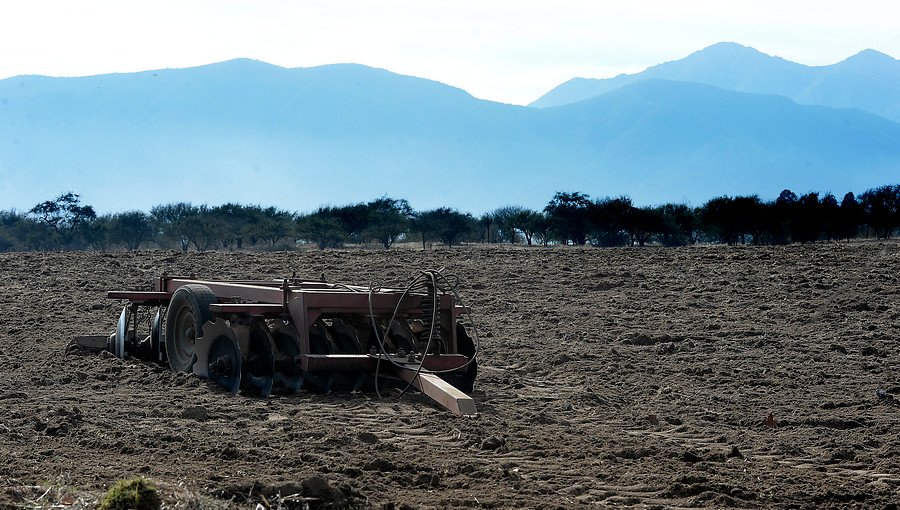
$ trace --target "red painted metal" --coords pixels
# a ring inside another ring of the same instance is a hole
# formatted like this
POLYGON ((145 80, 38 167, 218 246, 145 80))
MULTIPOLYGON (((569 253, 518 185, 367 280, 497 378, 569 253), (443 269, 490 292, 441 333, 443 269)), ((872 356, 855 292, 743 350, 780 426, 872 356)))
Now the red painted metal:
POLYGON ((216 314, 243 314, 256 315, 268 317, 277 317, 287 314, 287 310, 285 306, 281 304, 257 303, 216 303, 209 306, 210 311, 216 314))
POLYGON ((130 301, 135 304, 153 306, 161 304, 165 304, 169 302, 172 294, 168 292, 142 291, 109 291, 106 296, 110 299, 125 299, 130 301))
MULTIPOLYGON (((372 291, 368 288, 315 281, 298 281, 294 279, 263 281, 246 280, 224 281, 201 280, 191 277, 172 277, 163 275, 154 282, 154 291, 112 291, 107 294, 110 299, 128 299, 133 305, 150 306, 165 306, 180 287, 191 284, 205 285, 216 295, 218 302, 210 305, 210 312, 220 316, 230 314, 259 316, 273 318, 290 316, 300 342, 299 355, 295 361, 304 371, 350 371, 373 372, 378 368, 386 373, 405 380, 457 414, 475 414, 474 401, 436 376, 424 373, 417 374, 420 362, 392 355, 389 360, 379 354, 311 354, 309 329, 319 318, 356 316, 367 317, 374 314, 385 319, 395 316, 400 319, 419 318, 423 315, 422 304, 423 294, 405 292, 400 289, 379 289, 372 291)), ((453 294, 441 294, 438 304, 440 323, 451 336, 444 339, 450 354, 425 356, 420 366, 427 371, 455 370, 465 366, 470 359, 457 353, 456 323, 459 317, 470 311, 457 303, 453 294)))
MULTIPOLYGON (((420 361, 409 362, 406 358, 391 356, 368 354, 357 355, 349 354, 330 354, 326 355, 306 354, 300 354, 297 361, 304 371, 357 371, 374 372, 380 357, 383 368, 396 362, 408 370, 417 371, 420 361)), ((465 366, 468 361, 468 357, 457 354, 448 354, 446 355, 426 355, 422 364, 422 368, 429 371, 437 371, 454 370, 465 366)))

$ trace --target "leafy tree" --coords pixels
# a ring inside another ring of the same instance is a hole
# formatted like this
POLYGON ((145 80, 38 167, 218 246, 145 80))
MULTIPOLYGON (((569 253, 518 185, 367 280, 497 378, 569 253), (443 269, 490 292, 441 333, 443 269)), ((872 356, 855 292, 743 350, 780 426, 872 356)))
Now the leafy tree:
POLYGON ((0 252, 14 251, 22 248, 17 237, 22 224, 33 223, 33 221, 18 213, 14 210, 0 211, 0 252))
POLYGON ((637 208, 632 207, 626 211, 623 221, 623 225, 628 233, 631 247, 636 244, 643 247, 650 238, 654 236, 663 234, 665 230, 665 221, 661 208, 653 208, 649 207, 637 208))
POLYGON ((151 216, 141 211, 128 211, 115 214, 108 220, 108 237, 111 242, 124 244, 128 250, 132 251, 136 250, 144 243, 153 240, 155 232, 151 216))
POLYGON ((553 198, 544 209, 553 230, 564 245, 570 241, 576 245, 584 245, 587 241, 589 226, 588 213, 591 206, 591 202, 588 195, 577 192, 557 192, 553 198))
POLYGON ((53 232, 61 237, 65 246, 69 247, 74 243, 79 230, 97 216, 93 208, 89 205, 82 205, 80 201, 80 195, 68 191, 51 201, 46 201, 36 205, 28 212, 50 228, 53 232))
POLYGON ((394 199, 386 197, 382 197, 367 204, 369 210, 367 226, 362 230, 364 237, 377 239, 385 249, 389 249, 391 245, 409 231, 410 225, 410 218, 413 213, 412 209, 405 199, 394 199))
POLYGON ((199 253, 211 249, 218 241, 224 245, 223 240, 230 239, 230 232, 227 224, 227 220, 220 215, 214 210, 205 205, 198 206, 194 213, 188 215, 182 219, 182 223, 183 231, 187 238, 199 253))
POLYGON ((801 196, 794 204, 792 214, 790 218, 789 228, 792 240, 796 242, 806 243, 814 242, 820 238, 824 229, 822 208, 818 193, 811 192, 801 196))
POLYGON ((794 236, 796 233, 795 221, 796 221, 798 205, 797 204, 798 198, 796 194, 790 190, 786 189, 779 194, 772 207, 772 216, 773 222, 770 226, 772 235, 772 240, 774 244, 786 244, 794 240, 794 236))
POLYGON ((606 198, 595 200, 588 208, 588 221, 589 229, 592 239, 592 244, 599 246, 622 246, 629 242, 627 236, 631 227, 633 234, 636 227, 633 223, 629 224, 629 216, 634 208, 630 198, 623 196, 615 198, 606 198))
POLYGON ((835 233, 836 237, 849 241, 851 237, 856 237, 860 227, 865 222, 865 212, 863 207, 857 200, 855 196, 852 192, 847 192, 841 201, 839 213, 835 227, 835 233))
POLYGON ((860 202, 865 213, 866 222, 876 237, 883 239, 889 238, 900 225, 900 185, 895 186, 887 185, 866 191, 860 197, 860 202))
POLYGON ((771 239, 771 233, 775 228, 771 223, 769 211, 769 206, 761 201, 758 196, 747 196, 729 197, 725 196, 715 198, 706 203, 699 211, 699 218, 702 227, 710 238, 730 245, 739 244, 747 244, 748 238, 755 244, 763 244, 771 239))
POLYGON ((188 218, 199 214, 199 208, 189 203, 181 202, 178 203, 156 206, 151 209, 150 213, 153 218, 156 225, 156 229, 165 237, 177 242, 182 252, 186 252, 190 244, 189 232, 191 228, 188 221, 188 218))
POLYGON ((245 238, 249 226, 253 220, 255 213, 259 210, 259 206, 246 206, 235 203, 227 203, 202 210, 197 213, 206 216, 205 221, 215 223, 218 227, 216 231, 219 237, 216 241, 220 242, 223 248, 234 246, 239 249, 243 248, 245 238))
POLYGON ((516 224, 521 231, 526 240, 527 245, 531 246, 534 238, 537 237, 546 247, 547 238, 547 234, 549 230, 549 223, 544 214, 530 210, 523 210, 517 214, 516 224))
POLYGON ((659 236, 661 243, 666 246, 684 246, 696 242, 699 225, 696 211, 684 204, 666 204, 659 209, 663 220, 663 229, 659 236))
POLYGON ((315 242, 321 251, 327 248, 337 248, 342 246, 347 237, 343 224, 340 218, 334 213, 334 209, 329 207, 321 207, 316 211, 306 215, 299 216, 296 220, 297 228, 298 232, 302 238, 315 242))
POLYGON ((520 230, 522 226, 522 220, 526 218, 527 210, 521 206, 515 205, 508 205, 497 209, 491 214, 497 226, 502 239, 512 244, 516 243, 517 234, 517 230, 520 230))
POLYGON ((480 230, 481 242, 486 243, 491 243, 499 233, 493 213, 487 212, 481 215, 478 219, 478 226, 480 230))
POLYGON ((832 194, 828 193, 821 199, 822 223, 822 233, 827 241, 831 241, 837 237, 838 227, 840 220, 840 206, 837 201, 836 197, 832 194))
POLYGON ((98 217, 82 227, 82 236, 89 246, 96 250, 105 251, 109 249, 111 243, 117 242, 112 238, 111 231, 112 215, 106 214, 98 217))
POLYGON ((24 214, 12 210, 0 212, 0 232, 5 240, 1 251, 14 250, 43 250, 56 248, 58 237, 46 224, 24 214))
POLYGON ((410 232, 416 234, 421 240, 423 250, 427 248, 427 242, 432 241, 436 238, 438 229, 437 221, 436 215, 434 211, 426 211, 424 212, 415 212, 410 219, 410 232))
POLYGON ((273 207, 262 208, 257 207, 252 210, 251 220, 244 226, 243 237, 250 239, 252 245, 256 245, 260 240, 263 244, 274 247, 278 243, 288 238, 294 231, 294 215, 286 211, 273 207))
POLYGON ((423 212, 417 215, 417 229, 421 229, 423 226, 430 230, 431 234, 436 238, 440 239, 444 244, 450 247, 457 243, 466 235, 473 231, 477 228, 477 222, 471 214, 467 213, 461 213, 454 209, 444 207, 423 212))
POLYGON ((709 236, 721 243, 732 245, 737 244, 740 238, 741 230, 740 219, 734 206, 734 199, 727 196, 722 196, 710 200, 701 208, 700 215, 701 220, 709 236))
POLYGON ((362 203, 358 203, 339 207, 334 207, 320 208, 320 210, 328 210, 331 217, 336 219, 339 223, 347 241, 354 243, 364 242, 363 233, 369 224, 371 211, 369 205, 362 203))
POLYGON ((525 228, 531 231, 538 242, 545 247, 549 245, 551 238, 552 227, 549 219, 544 213, 538 212, 532 212, 525 228))

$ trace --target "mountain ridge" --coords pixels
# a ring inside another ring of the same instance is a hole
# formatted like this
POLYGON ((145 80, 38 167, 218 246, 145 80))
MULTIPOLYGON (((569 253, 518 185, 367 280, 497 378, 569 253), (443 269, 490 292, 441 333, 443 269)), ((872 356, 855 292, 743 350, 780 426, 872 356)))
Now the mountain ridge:
POLYGON ((542 110, 481 100, 456 87, 355 64, 291 69, 240 60, 187 69, 73 78, 7 79, 0 82, 0 208, 27 208, 71 189, 101 211, 148 207, 173 201, 258 203, 307 212, 321 204, 363 201, 382 195, 404 197, 417 209, 450 206, 479 213, 512 202, 539 209, 559 190, 579 190, 596 196, 628 194, 640 205, 685 200, 698 204, 718 194, 756 193, 774 197, 781 189, 859 191, 894 178, 900 168, 900 124, 862 111, 802 105, 779 96, 738 92, 691 82, 644 80, 587 101, 542 110))
POLYGON ((703 83, 741 92, 778 94, 803 104, 837 107, 856 107, 900 122, 900 62, 885 54, 872 50, 864 50, 837 63, 824 66, 808 66, 765 54, 753 48, 734 43, 717 43, 680 59, 659 64, 635 74, 622 74, 608 79, 575 78, 559 85, 528 106, 543 108, 576 102, 605 93, 630 83, 645 79, 656 78, 703 83))

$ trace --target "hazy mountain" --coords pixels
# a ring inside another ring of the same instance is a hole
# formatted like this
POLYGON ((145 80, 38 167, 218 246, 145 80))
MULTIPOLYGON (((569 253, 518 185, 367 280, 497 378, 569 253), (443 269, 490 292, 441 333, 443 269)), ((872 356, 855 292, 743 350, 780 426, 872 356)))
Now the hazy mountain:
POLYGON ((900 124, 854 109, 838 109, 800 105, 780 96, 742 93, 696 83, 659 80, 643 80, 592 99, 569 105, 543 110, 595 151, 607 167, 618 169, 613 181, 641 197, 665 196, 692 200, 724 193, 759 193, 764 197, 774 197, 785 187, 803 192, 812 190, 840 192, 863 189, 878 181, 894 182, 900 170, 900 124))
POLYGON ((255 61, 237 60, 195 68, 73 78, 22 76, 0 81, 0 209, 23 209, 72 189, 103 212, 139 208, 180 200, 214 204, 231 201, 277 205, 292 210, 308 211, 322 204, 368 200, 384 194, 406 198, 418 209, 449 205, 477 213, 513 202, 540 209, 557 190, 578 190, 598 196, 628 193, 639 203, 690 200, 697 204, 720 193, 758 193, 770 198, 787 186, 799 192, 810 190, 856 191, 896 180, 900 166, 900 124, 857 110, 802 106, 780 97, 733 92, 698 84, 656 80, 636 83, 591 100, 556 108, 538 109, 477 100, 462 90, 438 83, 357 65, 337 65, 290 70, 255 61))
POLYGON ((549 107, 572 103, 600 95, 628 84, 647 79, 662 79, 703 83, 735 91, 783 95, 799 103, 837 107, 856 107, 900 122, 900 61, 873 50, 866 50, 837 64, 817 67, 807 66, 764 54, 754 49, 733 43, 720 43, 694 53, 683 59, 654 66, 640 73, 605 79, 575 78, 558 86, 531 104, 536 107, 549 107))

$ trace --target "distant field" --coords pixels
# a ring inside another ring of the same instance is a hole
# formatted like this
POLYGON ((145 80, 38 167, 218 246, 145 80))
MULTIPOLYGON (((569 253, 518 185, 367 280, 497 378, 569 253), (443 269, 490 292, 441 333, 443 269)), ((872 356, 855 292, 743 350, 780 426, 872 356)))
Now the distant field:
POLYGON ((384 508, 405 503, 422 508, 572 508, 580 503, 642 507, 844 508, 853 503, 883 509, 900 499, 900 386, 896 348, 900 330, 900 244, 867 242, 763 247, 708 246, 630 249, 467 247, 449 250, 358 250, 255 253, 1 253, 0 262, 0 505, 63 506, 94 499, 116 480, 140 474, 158 483, 168 504, 254 507, 257 502, 301 506, 283 497, 325 480, 349 506, 384 508), (371 394, 302 394, 261 399, 227 394, 203 381, 132 360, 64 351, 72 336, 111 331, 119 305, 104 298, 107 289, 144 288, 162 271, 218 278, 277 278, 296 273, 356 284, 401 285, 415 270, 442 267, 460 276, 460 293, 475 309, 482 345, 475 398, 481 415, 472 419, 457 418, 418 395, 382 400, 371 394))

